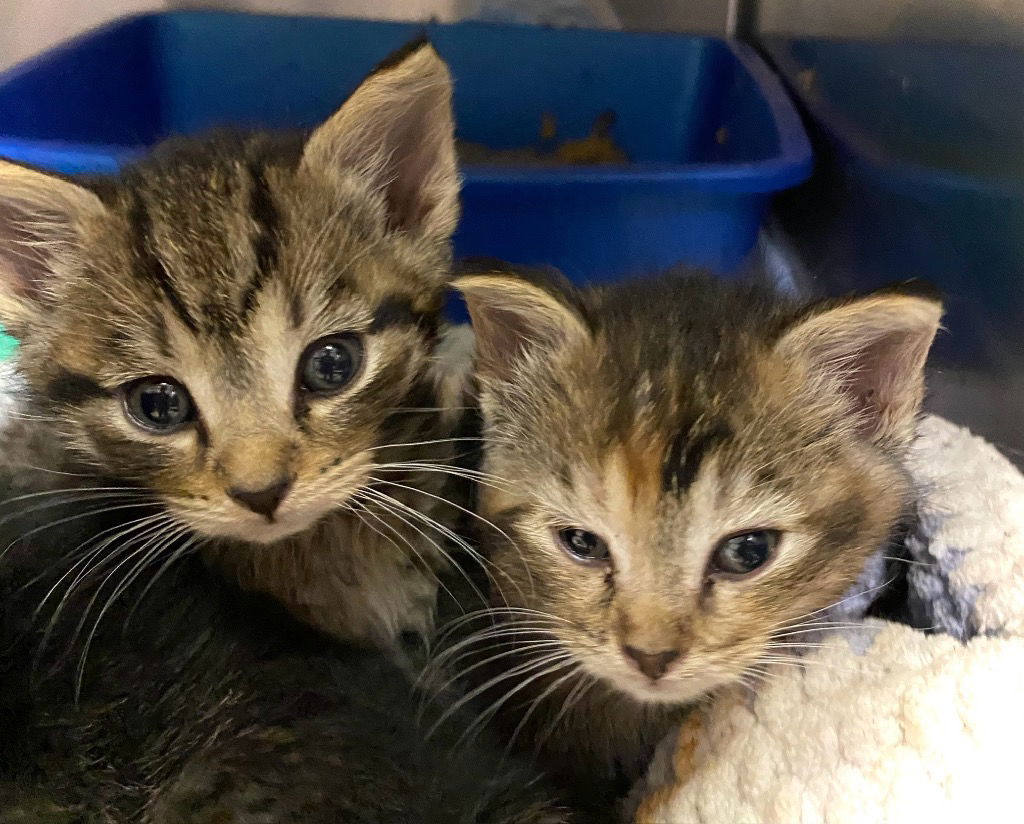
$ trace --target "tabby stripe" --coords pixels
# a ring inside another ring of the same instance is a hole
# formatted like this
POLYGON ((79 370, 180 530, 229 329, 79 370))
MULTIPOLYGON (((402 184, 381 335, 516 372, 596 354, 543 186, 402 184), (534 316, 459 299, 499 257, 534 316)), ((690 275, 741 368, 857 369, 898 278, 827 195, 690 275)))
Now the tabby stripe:
POLYGON ((138 265, 136 274, 153 283, 158 287, 182 322, 192 333, 198 333, 198 324, 189 312, 180 295, 175 291, 172 280, 163 263, 152 248, 152 221, 140 194, 136 192, 133 196, 130 212, 130 223, 133 229, 132 245, 138 265))
POLYGON ((249 202, 250 215, 257 228, 253 243, 256 266, 253 276, 244 294, 243 301, 243 312, 247 314, 252 312, 255 307, 257 297, 266 280, 276 266, 278 258, 278 232, 280 224, 280 215, 273 199, 264 168, 253 162, 249 167, 251 186, 249 202))
POLYGON ((93 380, 83 375, 67 370, 63 370, 48 383, 46 390, 47 397, 58 405, 71 406, 79 406, 91 400, 109 397, 113 394, 93 380))
POLYGON ((386 298, 379 304, 375 312, 370 328, 370 333, 378 333, 383 330, 396 326, 408 325, 421 327, 429 329, 436 325, 427 314, 415 309, 410 299, 406 297, 393 295, 386 298))
POLYGON ((683 426, 669 445, 663 467, 662 486, 664 491, 684 492, 692 485, 709 450, 716 445, 731 437, 732 433, 727 425, 719 423, 702 432, 694 434, 692 426, 683 426))

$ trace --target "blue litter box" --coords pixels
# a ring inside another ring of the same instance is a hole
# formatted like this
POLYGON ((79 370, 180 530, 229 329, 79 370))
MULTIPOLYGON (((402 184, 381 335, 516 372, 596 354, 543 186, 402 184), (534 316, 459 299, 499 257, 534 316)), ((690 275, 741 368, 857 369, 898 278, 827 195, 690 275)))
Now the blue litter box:
MULTIPOLYGON (((734 270, 754 244, 762 216, 773 193, 802 181, 811 171, 811 153, 805 133, 780 84, 750 48, 714 39, 465 23, 424 27, 456 76, 456 111, 461 139, 499 149, 536 144, 542 112, 553 112, 565 137, 584 137, 598 113, 611 109, 617 117, 614 136, 633 162, 624 166, 535 168, 469 166, 465 169, 464 218, 456 240, 457 254, 494 256, 519 263, 553 263, 575 279, 603 279, 688 261, 725 273, 734 270)), ((196 133, 220 125, 279 128, 312 126, 327 116, 381 58, 425 29, 414 24, 207 12, 169 12, 123 19, 42 55, 0 75, 0 155, 68 173, 113 171, 169 135, 196 133)))
POLYGON ((939 337, 936 350, 943 363, 1024 375, 1021 342, 1024 338, 1024 50, 1012 47, 922 43, 887 44, 803 39, 769 42, 768 53, 805 105, 820 139, 819 157, 822 174, 779 204, 793 221, 801 244, 812 249, 812 266, 833 288, 865 289, 914 276, 941 287, 948 297, 947 333, 939 337))

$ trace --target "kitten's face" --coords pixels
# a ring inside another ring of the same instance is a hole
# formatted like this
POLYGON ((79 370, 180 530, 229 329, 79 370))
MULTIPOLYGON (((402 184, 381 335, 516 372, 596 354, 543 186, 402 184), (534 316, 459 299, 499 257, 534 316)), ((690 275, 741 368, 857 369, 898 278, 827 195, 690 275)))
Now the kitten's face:
POLYGON ((4 322, 15 326, 23 343, 20 361, 29 385, 70 446, 101 474, 151 491, 179 520, 202 534, 268 543, 302 530, 341 505, 365 483, 380 446, 416 436, 414 416, 400 416, 404 406, 432 407, 429 363, 443 300, 457 195, 446 69, 428 46, 366 80, 341 111, 294 150, 276 146, 266 137, 184 144, 93 190, 6 164, 0 170, 0 194, 10 193, 12 249, 27 233, 25 216, 65 221, 63 237, 51 223, 48 242, 67 241, 50 259, 29 260, 6 297, 4 322), (22 190, 34 203, 16 200, 22 190))
POLYGON ((895 444, 904 438, 920 393, 919 369, 939 315, 934 303, 905 297, 922 340, 883 339, 876 354, 892 363, 890 347, 915 349, 909 374, 902 377, 910 405, 889 398, 891 371, 873 394, 845 397, 843 380, 827 378, 802 356, 845 322, 859 327, 865 351, 871 350, 870 307, 805 329, 792 309, 743 290, 697 280, 639 284, 573 298, 558 310, 558 290, 524 292, 518 299, 481 276, 463 283, 479 330, 488 471, 496 477, 483 491, 482 513, 513 540, 491 540, 495 588, 506 601, 553 617, 529 619, 553 634, 585 671, 643 702, 681 703, 752 674, 783 651, 774 644, 806 642, 797 624, 816 622, 856 579, 867 556, 885 543, 910 494, 895 444), (868 415, 890 416, 896 409, 901 419, 875 423, 868 415), (508 336, 522 335, 518 349, 508 336))

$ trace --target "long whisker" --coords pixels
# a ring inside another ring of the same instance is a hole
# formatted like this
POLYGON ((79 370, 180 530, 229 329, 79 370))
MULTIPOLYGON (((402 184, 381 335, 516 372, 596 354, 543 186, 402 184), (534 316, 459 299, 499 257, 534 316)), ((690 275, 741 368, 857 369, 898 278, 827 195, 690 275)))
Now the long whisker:
POLYGON ((874 592, 883 590, 895 582, 896 578, 894 577, 882 583, 864 590, 853 593, 825 606, 796 617, 784 623, 778 628, 783 629, 796 624, 804 619, 814 616, 852 600, 874 592))
POLYGON ((471 406, 451 406, 449 407, 394 407, 383 410, 385 414, 428 412, 439 412, 468 411, 476 408, 471 406))
MULTIPOLYGON (((438 542, 434 540, 396 509, 396 505, 401 503, 388 496, 373 489, 365 488, 352 495, 354 500, 368 500, 417 533, 426 541, 433 546, 440 556, 446 560, 450 566, 457 570, 467 582, 481 602, 486 602, 486 598, 469 575, 438 542)), ((445 585, 445 590, 457 604, 458 600, 445 585)), ((428 525, 434 524, 431 520, 424 517, 419 520, 428 525)), ((426 564, 419 552, 413 549, 414 553, 426 564)), ((415 517, 415 510, 408 509, 408 514, 415 517)), ((397 535, 399 533, 388 525, 397 535)), ((411 543, 406 543, 412 548, 411 543)))
POLYGON ((97 542, 94 548, 82 554, 82 558, 68 569, 47 593, 33 614, 37 616, 49 599, 64 580, 80 567, 78 574, 66 588, 64 593, 51 615, 39 644, 33 668, 37 665, 47 647, 51 636, 73 592, 77 590, 80 583, 110 563, 130 548, 134 541, 143 540, 161 526, 162 512, 134 520, 110 530, 105 530, 97 536, 90 538, 83 546, 97 542), (101 555, 107 547, 125 540, 110 554, 91 566, 92 560, 101 555), (109 532, 114 533, 98 543, 98 538, 109 532))
MULTIPOLYGON (((85 540, 70 554, 66 560, 72 560, 78 558, 51 587, 41 600, 34 612, 34 616, 38 615, 63 581, 71 575, 82 564, 87 564, 91 558, 100 553, 109 545, 129 535, 135 530, 151 524, 160 519, 161 514, 157 513, 117 524, 98 533, 85 540), (93 549, 87 549, 91 544, 93 549), (104 541, 105 536, 110 536, 104 541)), ((79 579, 75 579, 69 590, 73 590, 79 579)), ((29 585, 39 580, 35 578, 29 585)))
MULTIPOLYGON (((528 661, 492 678, 468 692, 448 707, 435 722, 427 732, 425 738, 428 739, 432 737, 444 722, 468 703, 497 684, 504 680, 522 675, 547 665, 554 659, 550 656, 546 656, 528 661)), ((569 652, 560 653, 551 654, 559 659, 572 657, 569 652)))
POLYGON ((30 516, 48 509, 75 504, 93 504, 108 501, 121 501, 144 500, 148 499, 147 495, 140 493, 123 493, 104 492, 91 495, 66 493, 64 497, 52 497, 42 502, 34 501, 31 505, 8 514, 0 519, 0 525, 12 521, 30 516))
POLYGON ((521 692, 537 680, 554 674, 567 667, 574 667, 578 666, 570 652, 566 651, 560 655, 554 654, 540 660, 540 665, 549 665, 537 672, 532 672, 484 711, 469 725, 456 742, 456 749, 476 730, 482 729, 513 696, 521 692))
POLYGON ((558 712, 544 730, 537 737, 534 750, 539 751, 555 732, 562 719, 580 703, 588 691, 598 683, 595 679, 586 675, 581 669, 577 673, 580 679, 579 683, 574 687, 558 712))
POLYGON ((27 469, 33 471, 62 476, 91 479, 95 479, 95 475, 91 473, 78 473, 54 469, 21 462, 22 463, 15 463, 7 464, 8 469, 27 469))
POLYGON ((524 627, 517 626, 503 627, 493 627, 476 632, 463 639, 442 649, 431 659, 434 665, 448 664, 456 654, 468 647, 481 646, 486 643, 490 647, 502 646, 506 644, 529 642, 539 637, 548 638, 553 638, 551 625, 536 625, 524 627))
POLYGON ((96 492, 148 492, 143 487, 129 487, 117 486, 95 487, 84 486, 82 487, 67 487, 55 489, 41 490, 5 498, 0 504, 4 506, 25 500, 41 497, 65 494, 74 495, 96 492))
MULTIPOLYGON (((474 518, 492 529, 507 540, 517 550, 530 583, 531 591, 535 590, 531 571, 516 543, 502 530, 486 518, 472 511, 441 496, 407 485, 381 479, 373 478, 375 482, 423 495, 451 506, 457 510, 474 518)), ((485 563, 483 556, 474 550, 470 550, 466 543, 452 534, 453 538, 466 548, 475 557, 480 559, 481 564, 485 563)), ((491 562, 486 562, 489 567, 496 568, 491 562)), ((506 577, 515 584, 514 580, 505 573, 506 577)), ((409 507, 411 511, 418 511, 409 507)), ((523 595, 520 588, 519 593, 523 595)))
POLYGON ((431 462, 412 460, 414 461, 375 464, 374 469, 378 471, 405 472, 435 472, 472 481, 495 489, 509 489, 515 486, 512 482, 495 475, 478 470, 431 462))
POLYGON ((91 517, 127 509, 136 509, 150 505, 150 501, 145 500, 139 503, 123 504, 80 512, 34 528, 23 534, 9 543, 0 553, 1 560, 13 546, 38 533, 82 518, 91 517))
MULTIPOLYGON (((369 529, 388 542, 401 554, 401 549, 395 541, 364 519, 370 517, 403 542, 417 560, 427 576, 431 578, 455 603, 459 604, 458 600, 441 578, 431 567, 428 561, 418 549, 397 529, 367 507, 360 511, 357 507, 346 506, 344 507, 369 529)), ((444 557, 448 557, 435 542, 431 541, 444 557)), ((397 517, 395 513, 389 513, 397 517)))
MULTIPOLYGON (((58 617, 66 601, 77 588, 80 583, 92 577, 108 566, 114 565, 96 589, 84 609, 72 638, 71 646, 73 646, 95 602, 111 577, 119 569, 147 547, 152 540, 158 539, 168 522, 167 515, 162 515, 140 530, 135 530, 135 534, 130 539, 118 544, 114 550, 91 567, 83 569, 69 587, 55 611, 54 618, 58 617)), ((119 543, 127 536, 123 533, 116 539, 119 543)))
POLYGON ((556 637, 554 630, 558 628, 558 624, 551 622, 529 621, 517 621, 508 623, 490 624, 452 643, 446 645, 443 641, 453 633, 447 631, 445 636, 437 639, 433 646, 433 659, 436 664, 444 664, 452 655, 469 646, 486 644, 505 639, 517 639, 521 641, 529 641, 536 637, 556 637))
POLYGON ((484 438, 464 436, 466 437, 457 437, 425 440, 409 442, 381 444, 367 449, 366 451, 371 452, 387 449, 406 448, 421 446, 465 442, 482 442, 484 438))
POLYGON ((136 612, 148 593, 167 570, 182 557, 204 544, 206 540, 194 532, 182 545, 172 552, 147 583, 126 616, 123 629, 126 630, 136 612))
POLYGON ((519 654, 560 646, 558 640, 552 638, 514 646, 476 662, 465 668, 447 680, 437 692, 442 693, 449 687, 463 679, 470 673, 498 660, 519 654))
POLYGON ((518 737, 536 711, 548 698, 552 694, 570 679, 580 677, 581 668, 579 664, 575 663, 572 669, 567 673, 554 680, 532 700, 508 740, 505 751, 506 756, 510 753, 518 737))
POLYGON ((446 627, 456 628, 464 623, 479 620, 489 619, 493 621, 501 616, 528 617, 571 625, 575 623, 564 617, 525 607, 507 604, 502 604, 473 611, 450 622, 446 627))
POLYGON ((96 593, 86 609, 86 615, 90 612, 94 601, 120 566, 141 555, 141 559, 115 587, 98 613, 83 646, 76 672, 75 683, 75 701, 79 698, 89 652, 101 622, 112 605, 159 553, 178 537, 187 531, 187 527, 169 519, 161 525, 163 532, 159 531, 138 549, 111 571, 97 589, 96 593))
MULTIPOLYGON (((869 625, 864 621, 830 621, 826 620, 814 621, 812 620, 799 623, 791 626, 796 630, 820 630, 818 631, 833 629, 857 629, 865 627, 869 625)), ((788 633, 793 630, 787 630, 788 633)))
MULTIPOLYGON (((364 487, 359 493, 372 497, 383 507, 393 510, 398 509, 407 516, 442 535, 450 540, 465 552, 482 567, 486 568, 491 567, 497 570, 494 565, 452 530, 419 510, 404 503, 378 489, 370 487, 364 487)), ((485 603, 486 600, 472 581, 467 578, 470 584, 485 603)), ((459 565, 449 558, 453 565, 466 575, 459 565)), ((393 511, 394 516, 398 517, 398 512, 393 511)), ((500 586, 495 580, 495 585, 501 590, 500 586)))

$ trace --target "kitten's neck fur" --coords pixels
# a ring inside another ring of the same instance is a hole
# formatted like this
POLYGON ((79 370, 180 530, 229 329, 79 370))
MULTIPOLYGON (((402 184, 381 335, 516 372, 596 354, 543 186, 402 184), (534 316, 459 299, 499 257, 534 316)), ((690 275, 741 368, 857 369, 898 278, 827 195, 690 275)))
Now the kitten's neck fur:
MULTIPOLYGON (((432 540, 444 548, 445 538, 422 524, 406 527, 396 521, 385 526, 368 513, 361 516, 341 511, 324 519, 310 529, 270 546, 253 546, 239 542, 213 541, 202 551, 207 561, 244 590, 271 594, 301 620, 341 639, 389 647, 405 632, 428 637, 433 629, 437 577, 449 567, 445 557, 430 544, 432 540)), ((451 497, 444 476, 424 474, 402 480, 423 493, 389 494, 405 506, 443 525, 451 521, 451 510, 429 496, 451 497)))
MULTIPOLYGON (((556 683, 565 670, 530 682, 510 700, 505 700, 494 719, 494 725, 520 752, 531 757, 570 794, 573 807, 586 812, 588 822, 619 822, 625 814, 619 806, 645 773, 658 744, 689 713, 689 706, 644 704, 588 676, 556 683)), ((482 666, 471 674, 471 682, 477 685, 498 677, 499 683, 492 694, 487 690, 476 700, 482 710, 505 698, 509 686, 502 687, 501 673, 529 663, 529 656, 503 657, 496 663, 482 666)), ((494 654, 486 648, 479 651, 483 659, 494 654)))

